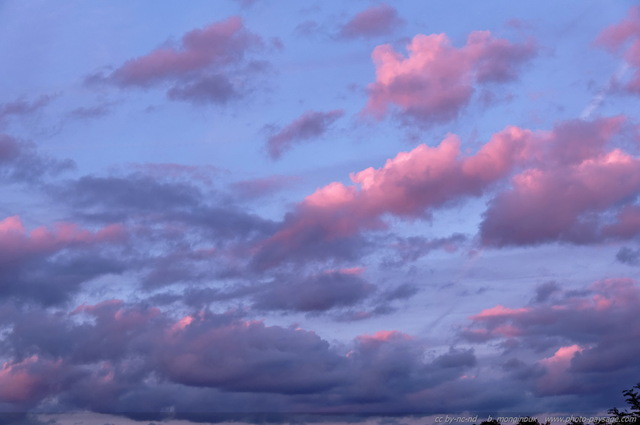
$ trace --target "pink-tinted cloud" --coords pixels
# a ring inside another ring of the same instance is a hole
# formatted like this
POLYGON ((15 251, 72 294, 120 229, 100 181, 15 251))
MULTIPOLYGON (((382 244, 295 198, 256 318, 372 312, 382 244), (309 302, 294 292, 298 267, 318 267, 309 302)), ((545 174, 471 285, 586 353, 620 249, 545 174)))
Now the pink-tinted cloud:
POLYGON ((29 101, 22 98, 9 102, 0 104, 0 126, 6 118, 10 116, 21 116, 31 114, 43 108, 53 100, 53 96, 47 95, 43 95, 33 101, 29 101))
POLYGON ((49 379, 58 375, 59 362, 45 361, 40 360, 37 354, 19 361, 5 362, 0 370, 0 402, 5 403, 9 403, 25 407, 38 401, 54 390, 49 379))
POLYGON ((540 149, 535 153, 536 161, 512 178, 512 188, 499 193, 490 203, 480 230, 483 243, 496 246, 536 244, 557 241, 565 241, 575 243, 591 243, 610 238, 628 239, 636 235, 640 228, 635 217, 634 200, 640 190, 640 160, 619 149, 607 150, 605 147, 620 128, 623 121, 622 117, 617 117, 590 122, 574 121, 562 123, 546 135, 540 137, 540 149))
POLYGON ((372 37, 387 35, 393 32, 403 24, 403 20, 398 16, 396 9, 386 4, 382 4, 368 8, 358 13, 345 24, 342 27, 339 32, 339 36, 343 38, 372 37))
POLYGON ((267 139, 267 149, 270 156, 274 159, 279 158, 285 151, 289 150, 296 144, 320 137, 327 132, 330 126, 345 113, 341 110, 333 110, 327 112, 309 111, 297 118, 292 122, 279 130, 267 139))
POLYGON ((459 139, 452 134, 435 147, 421 145, 409 152, 400 153, 379 169, 370 168, 351 174, 352 186, 334 181, 303 199, 294 212, 286 217, 282 229, 258 246, 256 260, 264 266, 277 264, 286 257, 302 255, 310 249, 321 249, 323 244, 335 251, 334 242, 357 236, 360 231, 386 228, 383 215, 390 214, 409 219, 428 217, 432 209, 454 202, 464 197, 480 195, 495 182, 507 176, 517 164, 528 159, 528 151, 532 149, 533 133, 516 127, 510 127, 494 135, 475 155, 467 156, 461 153, 459 139))
POLYGON ((0 220, 0 262, 8 262, 24 256, 48 254, 68 247, 86 245, 105 242, 113 242, 122 240, 125 236, 124 227, 119 224, 111 225, 94 232, 82 228, 75 224, 62 222, 55 224, 52 230, 42 226, 28 232, 17 215, 0 220))
POLYGON ((117 260, 105 258, 102 254, 103 249, 113 247, 124 240, 126 236, 123 225, 117 224, 109 225, 95 231, 84 229, 76 224, 61 222, 49 227, 39 227, 30 231, 26 229, 18 216, 11 216, 0 221, 0 291, 0 296, 14 300, 20 303, 34 301, 46 305, 53 305, 67 300, 83 282, 104 274, 121 272, 122 267, 117 260))
POLYGON ((463 332, 463 337, 470 341, 498 340, 504 342, 505 352, 513 351, 516 346, 522 356, 522 350, 530 350, 538 355, 535 365, 537 372, 531 375, 533 387, 538 395, 577 394, 595 391, 599 388, 606 388, 621 377, 632 376, 640 372, 636 359, 640 352, 640 347, 632 342, 640 335, 640 322, 635 308, 640 299, 640 284, 630 279, 608 279, 593 283, 582 291, 565 291, 558 289, 545 300, 525 307, 509 308, 498 306, 485 310, 470 318, 472 322, 463 332))
POLYGON ((248 75, 264 67, 264 64, 246 59, 247 53, 262 46, 262 38, 248 31, 239 17, 232 17, 223 21, 215 22, 203 28, 193 30, 184 34, 178 44, 169 43, 152 51, 147 54, 127 61, 106 77, 90 76, 87 81, 107 81, 122 87, 145 87, 170 85, 166 95, 173 100, 182 100, 197 103, 224 103, 236 97, 243 91, 248 75))
POLYGON ((625 82, 617 81, 613 83, 620 84, 626 90, 635 94, 640 94, 640 6, 634 6, 629 9, 627 17, 620 22, 608 27, 602 31, 595 42, 613 52, 618 52, 623 51, 622 55, 624 59, 633 70, 633 74, 629 80, 625 82))
POLYGON ((274 193, 292 186, 299 182, 301 178, 294 176, 275 175, 267 177, 234 182, 231 186, 234 192, 238 194, 242 198, 254 199, 271 195, 274 193))
POLYGON ((383 117, 391 106, 395 107, 402 115, 422 124, 431 124, 453 120, 469 102, 474 91, 475 85, 490 82, 504 82, 515 79, 521 66, 535 55, 536 49, 533 43, 511 43, 506 40, 493 37, 489 31, 476 31, 469 35, 466 45, 460 48, 452 46, 446 34, 416 35, 407 47, 407 58, 388 44, 377 46, 371 54, 376 67, 376 81, 368 86, 369 100, 364 111, 379 118, 383 117))
MULTIPOLYGON (((408 406, 422 412, 426 401, 415 395, 421 390, 456 380, 477 361, 471 350, 455 350, 439 355, 428 352, 424 341, 398 331, 387 330, 357 337, 346 345, 332 344, 315 333, 296 327, 269 326, 260 321, 244 319, 240 311, 218 314, 202 311, 176 317, 153 307, 110 300, 93 305, 82 305, 69 314, 51 313, 41 309, 12 317, 6 339, 13 352, 28 351, 35 354, 24 359, 9 358, 0 374, 0 382, 12 379, 21 385, 11 390, 0 390, 0 395, 9 406, 36 406, 41 401, 56 398, 55 404, 71 409, 125 412, 137 412, 139 408, 159 412, 171 404, 181 416, 191 411, 214 414, 234 409, 240 412, 260 408, 264 411, 370 413, 372 404, 386 412, 401 412, 408 406), (260 394, 271 403, 246 404, 246 393, 260 394), (211 395, 224 392, 230 403, 210 405, 211 395), (180 394, 189 393, 190 402, 185 403, 180 394), (138 407, 126 404, 132 399, 137 400, 138 407)), ((428 403, 426 410, 433 410, 432 403, 428 403)))
POLYGON ((193 30, 182 36, 180 45, 176 47, 171 46, 159 48, 146 55, 128 61, 113 72, 112 78, 120 84, 145 86, 162 80, 180 78, 193 72, 199 71, 211 65, 220 66, 240 60, 247 48, 258 42, 255 36, 248 33, 239 17, 233 17, 223 21, 217 22, 201 29, 193 30))

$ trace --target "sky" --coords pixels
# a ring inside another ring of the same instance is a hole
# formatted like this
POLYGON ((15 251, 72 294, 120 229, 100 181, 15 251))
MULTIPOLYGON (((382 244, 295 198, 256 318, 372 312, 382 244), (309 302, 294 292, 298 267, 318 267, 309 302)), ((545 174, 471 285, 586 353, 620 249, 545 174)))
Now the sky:
POLYGON ((640 382, 640 116, 640 5, 635 1, 569 0, 561 5, 537 1, 279 1, 273 0, 60 2, 4 0, 0 8, 0 424, 72 424, 317 422, 321 423, 418 424, 438 422, 441 415, 482 420, 489 416, 604 415, 608 409, 625 405, 621 392, 640 382))

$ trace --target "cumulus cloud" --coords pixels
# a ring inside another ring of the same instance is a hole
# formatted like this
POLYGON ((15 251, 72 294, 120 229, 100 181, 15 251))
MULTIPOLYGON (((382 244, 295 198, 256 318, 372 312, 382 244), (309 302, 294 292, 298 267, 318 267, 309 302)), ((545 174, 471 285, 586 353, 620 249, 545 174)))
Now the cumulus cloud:
POLYGON ((345 113, 341 110, 333 110, 327 112, 309 111, 297 118, 292 122, 279 130, 267 139, 267 149, 269 154, 273 159, 277 159, 286 151, 291 149, 294 144, 298 144, 312 139, 321 137, 337 119, 345 113))
POLYGON ((390 330, 359 336, 346 346, 333 345, 313 332, 301 329, 267 325, 259 321, 246 320, 237 311, 218 314, 202 311, 177 318, 154 307, 109 300, 96 304, 83 304, 70 313, 52 313, 42 310, 12 314, 7 322, 11 327, 2 343, 13 354, 0 374, 0 380, 9 379, 16 383, 0 393, 0 401, 6 405, 35 408, 45 405, 56 408, 89 410, 130 415, 145 414, 156 420, 169 408, 182 418, 197 413, 207 420, 216 420, 217 415, 230 412, 345 413, 403 412, 407 409, 419 411, 435 411, 438 407, 420 392, 459 379, 464 372, 477 363, 473 351, 454 349, 439 355, 428 354, 425 342, 401 332, 390 330), (226 403, 210 404, 211 396, 226 403))
POLYGON ((90 76, 87 82, 105 81, 124 88, 131 87, 146 88, 156 86, 164 87, 169 86, 167 93, 168 99, 188 101, 195 103, 224 103, 238 96, 244 91, 248 76, 258 68, 255 63, 246 59, 247 53, 261 47, 263 43, 260 37, 248 31, 239 17, 232 17, 223 21, 215 22, 203 28, 190 31, 184 34, 177 45, 170 43, 156 49, 147 54, 127 61, 107 76, 90 76))
POLYGON ((335 182, 326 185, 304 199, 293 212, 287 215, 280 230, 272 236, 257 245, 255 263, 260 267, 271 267, 287 259, 321 257, 330 252, 339 257, 341 252, 347 257, 353 253, 352 249, 361 244, 359 232, 387 228, 382 216, 389 213, 405 219, 428 218, 432 209, 450 204, 464 197, 479 196, 494 183, 508 175, 515 165, 527 160, 527 151, 531 149, 532 132, 514 127, 510 127, 494 135, 475 155, 463 155, 460 149, 460 140, 454 135, 449 135, 437 146, 420 145, 411 151, 399 153, 396 157, 388 160, 382 168, 369 168, 351 175, 352 185, 335 182))
POLYGON ((634 200, 640 190, 640 163, 637 158, 617 148, 608 150, 606 146, 620 129, 624 118, 616 117, 588 122, 572 121, 561 123, 545 136, 539 138, 540 147, 536 161, 527 168, 513 177, 511 188, 497 194, 490 202, 481 226, 480 232, 483 243, 496 246, 515 245, 529 245, 557 241, 563 241, 581 244, 592 243, 607 239, 628 239, 640 232, 634 200))
POLYGON ((39 227, 27 232, 19 216, 11 216, 0 221, 0 263, 3 271, 0 275, 0 294, 20 302, 33 300, 46 304, 53 304, 65 301, 74 294, 80 284, 100 275, 121 272, 121 267, 117 262, 102 258, 99 251, 92 250, 101 246, 122 242, 126 237, 125 228, 120 224, 113 224, 95 231, 84 229, 73 223, 60 222, 55 224, 52 229, 39 227))
MULTIPOLYGON (((409 220, 429 219, 435 209, 451 206, 466 199, 491 194, 479 228, 479 242, 486 246, 533 245, 560 241, 578 244, 591 244, 609 240, 627 240, 640 233, 640 208, 634 202, 640 190, 640 161, 614 144, 615 137, 620 134, 625 118, 620 116, 589 121, 577 120, 562 121, 549 131, 534 131, 511 126, 495 134, 474 153, 462 152, 459 137, 450 134, 436 146, 421 145, 408 152, 401 152, 378 169, 372 167, 350 174, 351 184, 332 182, 310 194, 287 214, 275 233, 255 245, 253 263, 259 269, 271 268, 287 261, 293 262, 314 259, 353 259, 366 249, 366 232, 388 229, 387 215, 409 220)), ((442 239, 409 239, 396 245, 401 261, 414 260, 436 248, 454 250, 464 239, 463 234, 442 239)))
MULTIPOLYGON (((513 351, 513 347, 520 347, 518 352, 524 356, 523 349, 530 353, 537 353, 537 359, 529 367, 531 373, 520 376, 529 381, 536 394, 542 396, 564 394, 597 396, 603 392, 612 390, 629 376, 639 375, 640 369, 635 361, 640 352, 637 344, 630 343, 640 331, 640 323, 634 307, 640 299, 640 285, 631 279, 608 279, 594 283, 581 291, 567 291, 555 287, 553 296, 547 296, 532 305, 515 308, 504 307, 499 305, 485 310, 471 317, 471 324, 462 332, 462 336, 469 341, 502 341, 506 352, 513 351)), ((517 369, 524 371, 522 363, 517 369)))
POLYGON ((342 26, 338 34, 342 38, 356 38, 360 37, 365 38, 387 35, 395 31, 399 26, 403 24, 403 20, 398 15, 396 9, 386 4, 382 4, 368 8, 358 13, 342 26))
POLYGON ((416 35, 407 47, 408 54, 406 57, 388 44, 377 46, 371 54, 376 67, 376 81, 368 86, 369 99, 364 111, 379 118, 383 117, 392 105, 404 117, 425 125, 446 122, 456 118, 461 110, 469 103, 475 86, 487 83, 502 83, 515 79, 522 65, 534 56, 536 49, 532 42, 515 44, 503 39, 496 38, 488 31, 476 31, 469 35, 466 45, 460 48, 452 46, 446 34, 416 35))

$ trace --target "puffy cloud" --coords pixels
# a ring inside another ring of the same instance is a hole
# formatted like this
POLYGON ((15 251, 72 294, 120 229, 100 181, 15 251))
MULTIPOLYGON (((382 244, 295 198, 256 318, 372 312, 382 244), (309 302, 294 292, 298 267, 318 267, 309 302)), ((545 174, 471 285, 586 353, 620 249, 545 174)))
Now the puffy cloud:
POLYGON ((145 87, 170 85, 166 95, 173 100, 182 100, 197 103, 224 103, 239 95, 243 91, 248 75, 260 68, 255 62, 246 61, 246 53, 263 45, 260 37, 248 31, 239 17, 232 17, 223 21, 215 22, 203 28, 190 31, 182 36, 179 45, 169 44, 158 48, 145 55, 127 61, 106 77, 96 76, 89 77, 87 81, 107 81, 122 87, 145 87))
POLYGON ((521 376, 530 380, 537 394, 542 396, 562 394, 587 394, 594 396, 618 387, 623 387, 628 376, 638 375, 640 369, 635 361, 640 352, 637 344, 632 343, 640 332, 640 322, 634 305, 640 300, 640 286, 632 279, 608 279, 594 283, 584 290, 576 291, 555 290, 546 298, 528 306, 517 308, 498 306, 485 310, 471 317, 472 323, 461 333, 465 339, 476 342, 493 340, 504 341, 505 353, 517 346, 523 356, 523 350, 528 350, 536 356, 535 365, 537 372, 521 376))
POLYGON ((82 409, 131 415, 146 413, 151 418, 158 419, 163 411, 171 408, 178 416, 186 417, 197 412, 206 420, 212 420, 222 413, 231 411, 294 412, 343 413, 404 412, 406 408, 419 411, 435 411, 436 405, 416 396, 422 390, 455 381, 477 362, 472 351, 454 349, 440 355, 429 354, 423 341, 397 331, 383 331, 358 337, 346 346, 333 345, 316 334, 306 330, 267 325, 259 321, 246 320, 237 311, 218 314, 202 311, 178 318, 153 307, 111 300, 93 305, 81 305, 72 313, 52 313, 40 310, 15 314, 6 322, 10 327, 2 344, 12 355, 0 373, 0 380, 13 379, 22 385, 0 392, 0 401, 9 406, 38 407, 46 406, 51 409, 82 409))
POLYGON ((633 69, 634 73, 629 81, 624 82, 618 81, 614 82, 620 84, 626 90, 635 94, 640 94, 640 6, 634 6, 629 9, 627 17, 620 22, 612 25, 603 30, 596 40, 596 43, 614 52, 624 50, 623 57, 629 66, 633 69))
POLYGON ((519 68, 535 54, 536 48, 532 43, 513 44, 506 40, 495 38, 487 31, 476 31, 469 35, 466 45, 460 48, 453 47, 445 34, 416 35, 407 47, 408 57, 404 56, 388 44, 377 46, 372 54, 376 69, 376 81, 368 86, 369 100, 364 111, 380 118, 385 115, 390 106, 395 106, 402 116, 410 118, 421 124, 433 124, 453 120, 469 102, 474 91, 474 85, 492 82, 505 82, 516 78, 519 68))
POLYGON ((344 38, 373 37, 390 34, 402 24, 403 20, 399 18, 397 11, 392 7, 383 3, 369 8, 358 13, 354 16, 346 23, 342 27, 339 32, 339 37, 344 38))
POLYGON ((640 163, 637 158, 619 149, 606 150, 605 146, 619 129, 623 120, 619 117, 588 122, 572 121, 559 124, 553 131, 540 138, 540 148, 532 165, 513 177, 511 188, 499 193, 491 200, 480 229, 483 244, 498 246, 513 245, 527 245, 558 241, 577 243, 593 243, 609 238, 627 239, 636 235, 640 228, 634 200, 640 190, 640 163))
POLYGON ((327 132, 329 128, 336 120, 342 116, 344 112, 341 110, 333 110, 328 112, 310 111, 305 113, 267 139, 267 149, 269 154, 273 159, 277 159, 286 151, 291 149, 293 145, 312 139, 320 137, 327 132))
POLYGON ((534 133, 514 127, 509 127, 495 135, 475 155, 467 156, 461 153, 459 139, 453 135, 447 136, 438 146, 432 147, 421 145, 409 152, 403 152, 388 161, 379 169, 369 168, 351 175, 352 185, 335 182, 326 185, 304 199, 291 214, 287 215, 280 230, 269 238, 259 243, 256 249, 255 264, 261 267, 271 267, 280 263, 286 258, 319 258, 330 252, 349 257, 360 243, 358 239, 360 231, 385 228, 384 213, 410 219, 428 217, 432 209, 453 203, 464 197, 480 195, 494 183, 508 175, 516 165, 528 159, 534 133))
POLYGON ((119 224, 110 225, 96 231, 86 230, 73 223, 56 223, 52 229, 40 227, 28 232, 17 215, 0 220, 0 261, 3 271, 0 275, 0 292, 3 296, 12 297, 19 301, 34 300, 48 305, 65 301, 72 295, 81 283, 103 274, 121 272, 121 267, 116 261, 104 259, 94 249, 106 244, 113 244, 123 241, 126 236, 124 227, 119 224))

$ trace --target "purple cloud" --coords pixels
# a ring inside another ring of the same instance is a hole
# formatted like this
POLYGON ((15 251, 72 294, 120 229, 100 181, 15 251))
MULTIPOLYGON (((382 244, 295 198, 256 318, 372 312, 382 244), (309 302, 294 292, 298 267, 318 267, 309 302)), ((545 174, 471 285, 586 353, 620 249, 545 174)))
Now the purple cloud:
POLYGON ((416 35, 407 47, 408 54, 406 58, 389 44, 377 46, 371 54, 376 67, 376 81, 368 85, 369 99, 364 112, 379 118, 385 116, 390 106, 395 107, 399 114, 404 118, 421 125, 429 125, 453 120, 470 101, 476 85, 491 82, 505 82, 515 79, 522 66, 536 54, 536 48, 532 42, 515 44, 503 39, 496 38, 488 31, 475 31, 469 35, 465 46, 458 48, 452 47, 446 34, 416 35))
POLYGON ((264 67, 245 60, 248 52, 261 48, 264 44, 260 37, 248 31, 239 17, 232 17, 223 21, 215 22, 201 29, 195 29, 183 35, 178 45, 170 44, 156 49, 145 55, 127 61, 107 76, 94 75, 87 78, 87 82, 108 82, 124 88, 129 87, 143 88, 170 85, 167 93, 168 99, 202 103, 225 103, 240 95, 249 76, 264 67))
POLYGON ((286 151, 291 149, 293 145, 319 137, 326 133, 331 125, 345 113, 341 110, 333 110, 328 112, 308 111, 267 139, 267 150, 272 159, 277 159, 286 151))
POLYGON ((398 15, 396 9, 383 3, 377 6, 373 6, 358 13, 345 24, 342 27, 339 32, 340 38, 356 38, 361 37, 366 38, 387 35, 395 31, 404 21, 398 15))

